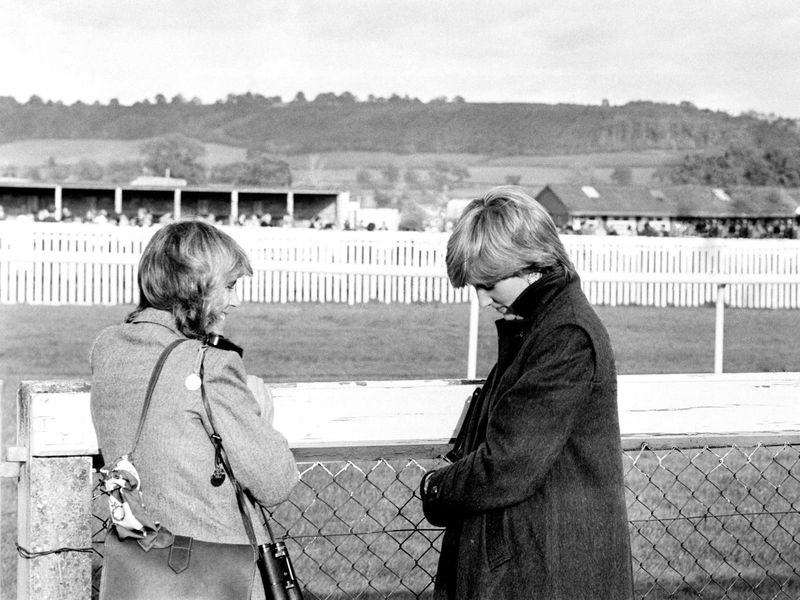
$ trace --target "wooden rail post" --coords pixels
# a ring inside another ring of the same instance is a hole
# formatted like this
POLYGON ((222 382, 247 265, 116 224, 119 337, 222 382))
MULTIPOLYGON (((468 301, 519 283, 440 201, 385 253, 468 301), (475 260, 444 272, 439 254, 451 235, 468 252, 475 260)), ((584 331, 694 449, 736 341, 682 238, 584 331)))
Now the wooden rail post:
POLYGON ((175 188, 173 194, 173 212, 175 221, 181 218, 181 188, 175 188))
POLYGON ((85 384, 72 382, 23 382, 18 399, 18 443, 27 450, 27 460, 21 465, 18 489, 17 542, 20 547, 17 572, 17 600, 57 599, 62 600, 86 600, 91 595, 92 553, 92 459, 90 455, 58 455, 69 452, 74 440, 60 426, 62 419, 68 422, 75 419, 74 415, 60 414, 56 406, 62 398, 88 389, 85 384))
POLYGON ((233 226, 238 223, 239 209, 239 191, 234 189, 231 193, 231 205, 230 212, 229 225, 233 226))
POLYGON ((114 190, 114 209, 115 213, 119 215, 123 212, 123 191, 121 187, 116 187, 114 190))

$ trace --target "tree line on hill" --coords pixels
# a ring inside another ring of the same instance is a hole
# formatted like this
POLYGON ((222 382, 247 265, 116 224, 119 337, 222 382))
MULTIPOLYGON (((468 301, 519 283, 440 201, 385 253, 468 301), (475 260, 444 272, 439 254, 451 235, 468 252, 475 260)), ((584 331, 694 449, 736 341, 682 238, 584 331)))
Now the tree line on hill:
POLYGON ((742 185, 757 186, 773 186, 793 188, 800 187, 800 147, 775 147, 757 148, 734 144, 719 152, 710 155, 692 154, 686 155, 680 165, 668 170, 664 179, 673 184, 693 183, 724 188, 725 187, 742 185))
POLYGON ((108 104, 75 102, 71 106, 34 96, 22 103, 11 97, 0 97, 0 143, 26 139, 145 139, 169 133, 179 133, 198 140, 244 147, 261 146, 275 154, 289 154, 352 151, 409 153, 467 153, 487 155, 548 155, 657 149, 694 151, 724 148, 733 143, 756 147, 782 147, 800 144, 797 122, 790 119, 765 120, 750 114, 733 116, 723 112, 700 109, 687 101, 676 105, 636 101, 621 106, 517 103, 469 103, 460 97, 427 101, 394 95, 388 98, 369 97, 361 102, 352 93, 323 93, 308 101, 300 91, 291 101, 249 93, 203 105, 197 98, 187 100, 179 95, 169 100, 162 95, 126 106, 113 99, 108 104))
MULTIPOLYGON (((685 158, 679 166, 661 169, 656 175, 662 182, 716 185, 774 185, 800 188, 800 128, 795 120, 747 114, 737 116, 698 108, 688 102, 673 105, 639 101, 613 107, 604 101, 600 106, 504 103, 496 104, 468 103, 462 97, 434 99, 426 103, 408 96, 374 97, 361 102, 352 93, 323 93, 309 101, 301 91, 290 101, 247 92, 208 104, 178 95, 169 100, 162 94, 126 107, 114 99, 107 104, 77 102, 69 106, 33 96, 23 104, 11 97, 0 97, 0 143, 24 139, 153 139, 143 144, 141 160, 115 161, 102 165, 87 159, 72 165, 57 164, 52 158, 41 166, 20 170, 8 165, 0 175, 23 176, 33 179, 129 182, 144 171, 181 177, 194 184, 210 182, 238 185, 291 185, 292 178, 288 164, 279 157, 299 153, 338 151, 469 153, 489 156, 570 154, 657 149, 686 150, 685 158), (203 164, 204 146, 198 142, 228 144, 248 148, 245 161, 208 167, 203 164)), ((420 180, 415 170, 404 173, 401 184, 409 188, 460 182, 470 174, 458 165, 435 166, 420 180)), ((396 166, 388 164, 382 175, 386 182, 370 181, 368 172, 360 170, 356 184, 377 189, 397 187, 396 166)), ((612 178, 619 183, 629 183, 630 172, 618 167, 612 178)))

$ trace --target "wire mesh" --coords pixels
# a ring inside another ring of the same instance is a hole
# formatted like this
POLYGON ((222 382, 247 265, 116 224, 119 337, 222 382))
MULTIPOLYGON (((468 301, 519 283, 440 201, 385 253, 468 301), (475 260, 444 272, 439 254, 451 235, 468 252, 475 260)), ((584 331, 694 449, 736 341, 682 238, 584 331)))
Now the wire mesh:
MULTIPOLYGON (((787 444, 776 446, 732 446, 720 448, 650 450, 626 451, 623 456, 636 597, 643 600, 673 599, 794 600, 800 597, 800 445, 787 444)), ((406 458, 394 460, 313 462, 300 464, 302 478, 289 500, 272 511, 274 533, 286 542, 307 600, 354 600, 431 598, 442 530, 425 522, 417 490, 422 474, 443 464, 443 460, 406 458)), ((105 518, 99 492, 95 495, 96 543, 100 556, 105 518)), ((99 582, 100 558, 96 559, 95 583, 99 582)))

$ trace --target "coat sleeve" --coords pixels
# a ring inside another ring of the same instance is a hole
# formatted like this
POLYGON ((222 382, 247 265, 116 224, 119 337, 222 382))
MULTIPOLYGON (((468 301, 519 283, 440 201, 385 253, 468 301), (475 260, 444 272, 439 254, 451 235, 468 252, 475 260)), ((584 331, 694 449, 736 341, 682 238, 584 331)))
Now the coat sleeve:
POLYGON ((568 440, 581 407, 589 397, 595 370, 595 355, 589 335, 579 326, 565 325, 542 337, 526 359, 522 376, 490 406, 485 441, 463 458, 432 473, 424 479, 421 491, 425 516, 434 525, 444 526, 473 514, 516 504, 533 495, 543 482, 568 440))
MULTIPOLYGON (((298 469, 285 437, 273 427, 261 412, 256 400, 246 383, 246 375, 242 360, 236 352, 208 349, 204 364, 204 383, 215 424, 237 480, 250 492, 255 500, 265 506, 273 506, 287 499, 291 491, 299 479, 298 469)), ((208 419, 204 413, 201 417, 205 423, 208 419)))

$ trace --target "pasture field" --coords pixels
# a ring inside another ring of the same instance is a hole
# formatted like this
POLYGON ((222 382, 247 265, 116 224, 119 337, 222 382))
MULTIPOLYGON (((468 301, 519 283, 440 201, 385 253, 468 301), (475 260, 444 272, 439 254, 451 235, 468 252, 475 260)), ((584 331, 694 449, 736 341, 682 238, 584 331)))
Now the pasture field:
MULTIPOLYGON (((270 381, 321 381, 372 379, 462 378, 466 376, 468 304, 373 304, 350 306, 342 304, 246 304, 230 315, 225 333, 244 347, 247 370, 270 381)), ((13 443, 15 393, 21 379, 88 379, 88 353, 92 340, 103 327, 121 322, 133 306, 63 306, 1 305, 0 326, 4 340, 0 352, 0 379, 2 383, 3 443, 13 443)), ((607 325, 615 351, 620 374, 712 372, 713 368, 714 308, 597 307, 598 313, 607 325)), ((800 312, 730 309, 725 312, 725 372, 800 371, 800 312)), ((485 377, 495 358, 494 312, 483 310, 479 324, 478 377, 485 377)), ((13 572, 14 548, 11 533, 4 524, 1 559, 3 573, 13 572)), ((16 506, 1 506, 3 523, 15 522, 16 506)), ((13 598, 13 584, 5 580, 0 597, 13 598)))
MULTIPOLYGON (((0 144, 0 164, 14 165, 18 167, 43 165, 51 156, 60 164, 74 164, 83 159, 91 159, 103 165, 113 161, 135 160, 141 158, 140 147, 147 139, 136 140, 56 139, 43 139, 39 140, 22 140, 0 144)), ((245 149, 226 145, 205 143, 206 153, 205 159, 209 165, 239 161, 245 158, 245 149)))
MULTIPOLYGON (((469 169, 470 177, 463 184, 468 187, 486 187, 503 183, 508 175, 520 177, 520 185, 542 186, 548 183, 564 183, 574 178, 576 167, 600 181, 610 182, 614 167, 630 167, 634 184, 647 184, 658 167, 673 165, 680 162, 684 153, 661 150, 637 152, 614 152, 571 155, 535 156, 525 155, 497 156, 456 153, 425 153, 399 154, 388 152, 335 152, 278 156, 290 164, 296 181, 326 185, 347 185, 355 183, 358 170, 367 169, 377 181, 384 167, 390 164, 409 169, 428 169, 440 162, 455 164, 469 169)), ((140 147, 145 140, 100 140, 96 139, 44 140, 21 140, 0 145, 0 163, 20 167, 42 165, 52 157, 58 164, 74 164, 83 159, 89 159, 105 165, 113 160, 135 160, 141 158, 140 147)), ((207 143, 203 161, 209 166, 245 160, 245 149, 227 145, 207 143)))
MULTIPOLYGON (((511 176, 519 178, 519 185, 535 187, 572 181, 578 172, 597 182, 612 182, 611 176, 615 167, 630 167, 633 184, 648 184, 658 168, 679 163, 683 155, 679 152, 656 150, 638 152, 596 153, 576 155, 532 156, 526 155, 498 156, 456 153, 425 153, 399 154, 388 152, 367 152, 347 151, 277 156, 290 164, 295 182, 299 185, 349 186, 355 183, 360 169, 369 172, 374 181, 380 181, 383 169, 390 164, 402 169, 429 169, 442 162, 453 164, 469 169, 470 177, 459 184, 460 193, 478 194, 485 189, 503 183, 511 176)), ((104 165, 114 160, 136 160, 141 158, 140 147, 145 140, 111 140, 79 139, 75 140, 21 140, 0 145, 0 164, 14 165, 21 168, 44 164, 52 157, 58 164, 76 164, 82 159, 90 159, 104 165)), ((203 161, 209 166, 245 160, 245 149, 227 145, 207 143, 203 161)))
MULTIPOLYGON (((576 164, 588 164, 600 168, 612 168, 618 166, 641 167, 655 167, 680 163, 685 152, 661 150, 652 150, 637 152, 613 152, 570 155, 537 156, 533 155, 495 156, 460 153, 422 153, 400 154, 388 152, 371 152, 345 151, 295 155, 280 157, 288 162, 293 169, 308 169, 312 161, 321 168, 338 169, 380 168, 391 163, 401 167, 418 168, 431 167, 440 161, 453 163, 468 167, 483 165, 497 167, 544 167, 569 168, 576 164)), ((85 157, 103 163, 113 160, 130 160, 140 158, 140 145, 147 140, 66 139, 38 139, 34 140, 22 140, 0 144, 0 162, 18 166, 42 165, 51 157, 59 163, 74 163, 85 157)), ((245 152, 243 148, 221 144, 206 143, 205 162, 209 165, 244 160, 245 152)))

